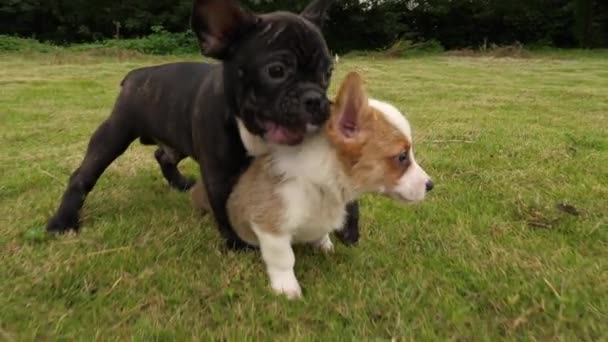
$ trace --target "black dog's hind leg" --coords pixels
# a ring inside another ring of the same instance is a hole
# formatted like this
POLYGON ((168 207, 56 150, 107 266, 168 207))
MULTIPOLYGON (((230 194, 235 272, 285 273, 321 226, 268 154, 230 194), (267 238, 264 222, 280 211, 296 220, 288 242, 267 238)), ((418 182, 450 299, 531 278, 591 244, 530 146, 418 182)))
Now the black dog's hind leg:
POLYGON ((178 153, 174 150, 165 146, 159 146, 155 153, 155 157, 160 167, 164 177, 172 187, 180 191, 185 191, 190 189, 195 183, 195 179, 186 177, 182 175, 177 167, 180 161, 186 157, 178 153))
POLYGON ((63 195, 60 206, 54 215, 48 222, 46 227, 47 231, 61 233, 71 229, 78 229, 80 221, 79 217, 81 209, 87 195, 92 189, 101 175, 110 164, 127 149, 131 142, 136 138, 133 133, 128 124, 128 120, 119 120, 111 117, 101 124, 90 139, 85 156, 81 164, 70 176, 68 185, 63 195))
POLYGON ((345 223, 343 229, 336 232, 337 236, 341 242, 347 245, 352 245, 356 244, 359 240, 359 205, 357 200, 347 204, 347 218, 345 223))

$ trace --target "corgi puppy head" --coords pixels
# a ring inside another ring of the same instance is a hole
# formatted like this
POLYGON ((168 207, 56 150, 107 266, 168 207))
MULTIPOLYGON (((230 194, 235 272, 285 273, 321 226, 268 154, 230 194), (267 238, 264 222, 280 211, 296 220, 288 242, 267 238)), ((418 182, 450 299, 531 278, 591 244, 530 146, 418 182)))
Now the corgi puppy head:
POLYGON ((381 193, 404 202, 415 202, 423 200, 427 192, 433 188, 433 184, 428 174, 419 166, 414 157, 411 129, 408 121, 399 110, 389 104, 368 98, 361 77, 354 71, 347 75, 341 86, 332 108, 331 116, 325 127, 328 138, 336 148, 347 173, 357 191, 381 193))

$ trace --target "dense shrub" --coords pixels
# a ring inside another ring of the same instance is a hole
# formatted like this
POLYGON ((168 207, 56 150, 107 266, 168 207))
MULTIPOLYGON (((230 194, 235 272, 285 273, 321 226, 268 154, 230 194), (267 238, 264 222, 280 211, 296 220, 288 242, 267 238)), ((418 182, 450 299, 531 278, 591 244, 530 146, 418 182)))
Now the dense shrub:
POLYGON ((103 46, 113 48, 129 49, 148 54, 154 54, 158 55, 169 54, 177 54, 198 53, 199 49, 195 37, 191 32, 177 33, 170 33, 160 26, 155 26, 151 35, 142 38, 134 39, 114 39, 103 42, 103 46))
POLYGON ((41 43, 34 39, 27 39, 21 38, 5 35, 0 35, 0 52, 32 51, 33 52, 48 52, 53 50, 55 48, 53 46, 41 43))
MULTIPOLYGON (((110 51, 119 50, 130 50, 139 52, 145 54, 164 55, 171 54, 196 54, 200 53, 196 40, 191 32, 177 33, 172 33, 168 32, 161 27, 156 27, 153 34, 142 38, 124 39, 114 39, 104 40, 92 43, 74 45, 68 48, 73 51, 83 51, 106 50, 110 51)), ((33 39, 16 37, 12 36, 0 35, 0 52, 50 52, 62 48, 57 46, 38 42, 33 39)))

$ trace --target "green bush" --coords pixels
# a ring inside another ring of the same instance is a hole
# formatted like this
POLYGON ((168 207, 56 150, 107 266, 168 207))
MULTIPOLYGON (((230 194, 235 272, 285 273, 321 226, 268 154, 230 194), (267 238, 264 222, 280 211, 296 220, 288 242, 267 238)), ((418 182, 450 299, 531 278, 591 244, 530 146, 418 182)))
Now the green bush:
MULTIPOLYGON (((109 50, 130 50, 139 52, 144 54, 163 55, 174 54, 172 55, 199 53, 199 48, 195 37, 192 32, 174 33, 168 32, 161 27, 152 27, 154 33, 146 37, 134 39, 112 39, 86 44, 81 44, 70 46, 69 49, 73 51, 88 51, 108 49, 109 50)), ((34 39, 14 37, 15 36, 0 35, 0 52, 47 52, 56 51, 65 48, 39 42, 34 39)))
POLYGON ((0 35, 0 52, 24 52, 28 51, 41 52, 49 52, 57 49, 57 47, 39 42, 34 39, 14 37, 15 36, 0 35))
POLYGON ((124 39, 120 40, 116 39, 103 41, 100 45, 104 47, 133 50, 147 54, 161 55, 176 54, 190 54, 199 52, 198 44, 193 33, 189 31, 181 33, 172 33, 167 31, 161 26, 154 26, 152 29, 153 33, 146 37, 135 39, 124 39))

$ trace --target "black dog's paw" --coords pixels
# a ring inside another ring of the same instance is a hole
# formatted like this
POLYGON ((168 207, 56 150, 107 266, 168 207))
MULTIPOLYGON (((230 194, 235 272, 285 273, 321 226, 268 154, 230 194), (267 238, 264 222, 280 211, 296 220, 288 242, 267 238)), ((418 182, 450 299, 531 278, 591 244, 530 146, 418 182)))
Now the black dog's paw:
POLYGON ((348 245, 356 245, 358 242, 360 237, 359 226, 359 203, 355 201, 348 204, 346 208, 348 214, 347 219, 342 229, 336 232, 337 237, 343 244, 348 245))
POLYGON ((180 177, 182 178, 172 181, 170 181, 169 184, 171 187, 179 191, 184 192, 188 191, 189 190, 195 185, 196 181, 196 179, 188 177, 180 177))
POLYGON ((184 178, 183 181, 181 188, 182 191, 187 191, 191 189, 195 184, 196 183, 196 179, 195 178, 187 177, 188 178, 184 178))
POLYGON ((356 226, 355 228, 349 227, 347 227, 342 230, 336 232, 335 234, 342 243, 346 245, 355 245, 358 243, 359 239, 359 231, 356 226))
POLYGON ((64 216, 64 217, 56 215, 51 218, 48 222, 46 228, 47 232, 57 234, 62 234, 72 230, 74 231, 78 231, 80 224, 78 216, 64 216))

